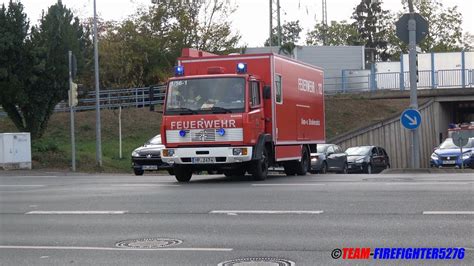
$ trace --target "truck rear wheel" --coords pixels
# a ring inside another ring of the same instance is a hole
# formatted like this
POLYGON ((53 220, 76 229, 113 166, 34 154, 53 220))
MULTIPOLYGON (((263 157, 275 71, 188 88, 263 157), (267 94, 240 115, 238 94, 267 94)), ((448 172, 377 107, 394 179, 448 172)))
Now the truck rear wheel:
POLYGON ((268 169, 269 165, 268 154, 265 148, 263 150, 261 158, 253 163, 252 175, 253 179, 257 181, 261 181, 265 180, 268 174, 268 169))
POLYGON ((305 147, 303 147, 302 150, 301 161, 297 163, 296 172, 296 174, 301 175, 306 175, 307 171, 309 170, 310 164, 310 157, 308 149, 305 147))
POLYGON ((183 182, 181 183, 188 182, 189 182, 191 178, 193 173, 192 169, 181 166, 179 166, 174 168, 175 178, 176 178, 178 182, 183 182))

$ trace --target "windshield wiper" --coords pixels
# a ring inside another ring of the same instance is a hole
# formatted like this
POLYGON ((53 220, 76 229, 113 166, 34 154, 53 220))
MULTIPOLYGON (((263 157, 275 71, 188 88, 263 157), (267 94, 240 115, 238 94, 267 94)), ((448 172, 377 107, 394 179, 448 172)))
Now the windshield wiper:
POLYGON ((217 107, 215 106, 210 109, 212 112, 213 113, 231 113, 233 112, 229 109, 222 107, 217 107))
POLYGON ((166 111, 171 112, 179 112, 180 115, 185 114, 197 114, 197 111, 192 109, 186 108, 172 108, 174 109, 169 109, 166 111))

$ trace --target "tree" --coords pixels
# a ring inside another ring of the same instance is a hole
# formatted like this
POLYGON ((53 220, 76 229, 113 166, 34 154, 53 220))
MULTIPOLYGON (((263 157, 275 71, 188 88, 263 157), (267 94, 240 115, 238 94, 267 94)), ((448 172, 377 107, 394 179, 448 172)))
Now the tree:
POLYGON ((194 48, 220 54, 224 54, 236 51, 237 44, 240 39, 240 35, 232 33, 228 17, 234 9, 223 0, 213 0, 211 1, 193 1, 192 6, 182 1, 161 1, 148 9, 141 10, 121 23, 105 23, 105 29, 100 42, 101 64, 102 82, 105 87, 119 87, 142 86, 153 84, 166 80, 181 53, 182 48, 194 48))
MULTIPOLYGON (((280 51, 281 51, 287 54, 292 54, 297 42, 299 41, 302 28, 299 24, 299 20, 294 21, 290 21, 285 23, 281 26, 282 28, 281 44, 280 51)), ((278 26, 273 28, 273 35, 272 44, 278 44, 278 26)), ((270 46, 270 38, 267 38, 263 46, 270 46)))
POLYGON ((339 22, 335 21, 331 21, 331 23, 327 28, 321 23, 317 23, 312 31, 308 32, 306 42, 307 45, 323 45, 324 35, 326 38, 326 45, 332 46, 351 45, 357 45, 361 43, 360 37, 356 27, 344 20, 339 22))
POLYGON ((416 8, 421 15, 428 21, 429 27, 429 34, 419 45, 422 51, 439 52, 448 52, 461 51, 466 44, 463 39, 462 20, 462 15, 458 10, 457 6, 446 7, 440 2, 436 0, 426 0, 416 3, 416 8))
POLYGON ((362 0, 355 9, 352 17, 355 21, 353 24, 357 29, 361 41, 360 45, 365 45, 366 49, 366 62, 372 63, 376 61, 387 61, 391 56, 387 41, 389 32, 393 29, 389 11, 383 10, 381 7, 382 1, 362 0))
POLYGON ((6 112, 19 130, 30 132, 33 139, 41 137, 47 127, 47 123, 56 105, 62 100, 67 99, 68 81, 68 51, 72 50, 78 57, 78 67, 82 66, 84 62, 82 58, 83 50, 87 45, 83 30, 78 19, 73 17, 72 12, 63 5, 60 0, 54 5, 49 8, 47 14, 41 18, 39 27, 32 27, 30 37, 28 37, 28 26, 22 5, 10 2, 8 13, 16 15, 7 15, 5 20, 11 27, 7 27, 7 34, 1 34, 8 37, 12 32, 18 36, 9 48, 3 51, 9 58, 1 64, 18 64, 18 72, 7 75, 7 78, 2 78, 2 82, 1 103, 6 112), (20 46, 15 52, 13 45, 20 46))

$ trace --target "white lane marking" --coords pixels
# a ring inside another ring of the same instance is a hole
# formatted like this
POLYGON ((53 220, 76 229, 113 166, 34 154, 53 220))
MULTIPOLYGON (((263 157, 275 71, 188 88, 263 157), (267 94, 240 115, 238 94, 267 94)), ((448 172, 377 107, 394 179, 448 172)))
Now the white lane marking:
POLYGON ((474 211, 423 211, 423 214, 426 215, 474 215, 474 211))
POLYGON ((10 177, 17 178, 33 178, 40 177, 51 178, 55 178, 59 176, 45 175, 29 176, 13 176, 15 175, 10 176, 4 175, 6 176, 0 176, 0 178, 6 178, 10 177))
POLYGON ((35 215, 33 214, 50 215, 76 215, 89 214, 93 215, 104 214, 108 215, 109 214, 114 214, 112 215, 120 214, 124 214, 128 212, 129 211, 31 211, 29 212, 24 213, 30 215, 28 214, 35 215))
POLYGON ((0 249, 25 249, 48 250, 91 250, 114 251, 208 251, 212 252, 219 251, 232 251, 232 248, 154 248, 150 249, 138 248, 130 248, 108 247, 96 247, 76 246, 78 247, 72 246, 26 246, 4 245, 0 245, 0 249))
POLYGON ((466 185, 473 184, 474 182, 394 182, 390 183, 384 183, 387 185, 466 185))
POLYGON ((252 184, 252 186, 262 187, 263 186, 324 186, 327 184, 317 183, 269 183, 265 184, 252 184))
POLYGON ((177 187, 181 185, 173 184, 158 184, 145 183, 141 184, 112 184, 113 187, 177 187))
POLYGON ((304 214, 320 214, 324 212, 321 210, 306 211, 304 210, 289 211, 285 210, 214 210, 209 212, 209 214, 225 214, 229 215, 248 214, 299 214, 297 215, 304 214))
POLYGON ((45 185, 0 185, 0 187, 45 187, 45 185))

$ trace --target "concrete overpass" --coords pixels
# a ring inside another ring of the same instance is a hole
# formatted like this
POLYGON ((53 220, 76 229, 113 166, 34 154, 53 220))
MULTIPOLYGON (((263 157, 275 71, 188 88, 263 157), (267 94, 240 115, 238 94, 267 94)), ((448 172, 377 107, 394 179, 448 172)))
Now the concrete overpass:
MULTIPOLYGON (((422 103, 419 108, 422 115, 423 121, 420 127, 421 147, 421 167, 429 167, 429 159, 434 147, 438 145, 447 135, 447 130, 450 123, 461 123, 474 121, 474 88, 455 88, 451 89, 434 89, 418 90, 418 100, 422 103)), ((391 159, 391 164, 393 168, 407 168, 409 165, 409 152, 410 140, 409 131, 403 128, 400 123, 400 114, 379 122, 347 133, 328 140, 328 143, 335 143, 341 145, 344 149, 351 146, 368 145, 376 145, 384 147, 387 151, 391 159)), ((379 90, 372 92, 358 93, 360 97, 374 100, 381 99, 389 99, 410 98, 409 91, 389 91, 379 90)))

